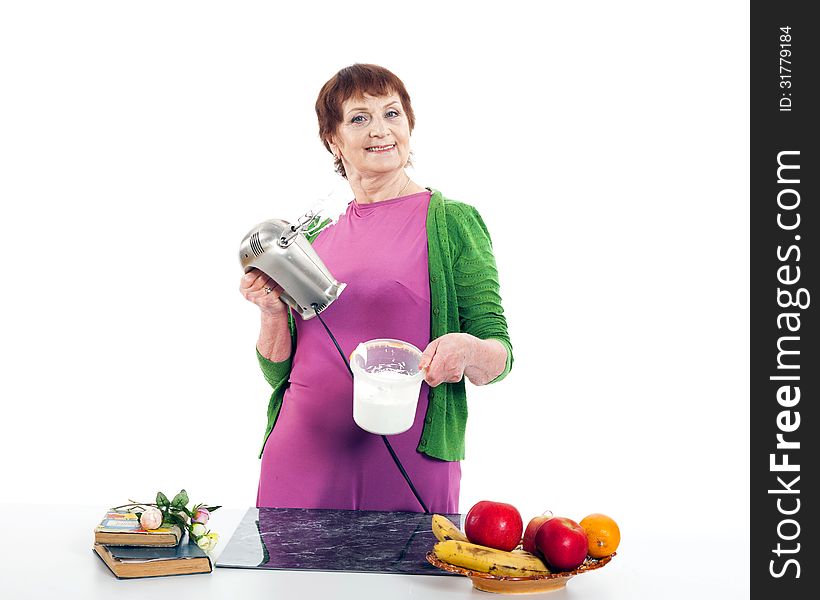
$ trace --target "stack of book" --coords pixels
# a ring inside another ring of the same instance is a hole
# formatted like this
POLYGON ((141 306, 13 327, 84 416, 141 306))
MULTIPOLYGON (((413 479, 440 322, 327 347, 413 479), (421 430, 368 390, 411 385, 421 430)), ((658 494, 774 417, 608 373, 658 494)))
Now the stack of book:
POLYGON ((118 578, 130 578, 203 573, 211 573, 213 566, 210 557, 194 543, 190 541, 187 535, 176 525, 150 530, 143 530, 135 513, 119 510, 109 510, 94 530, 94 551, 118 578))

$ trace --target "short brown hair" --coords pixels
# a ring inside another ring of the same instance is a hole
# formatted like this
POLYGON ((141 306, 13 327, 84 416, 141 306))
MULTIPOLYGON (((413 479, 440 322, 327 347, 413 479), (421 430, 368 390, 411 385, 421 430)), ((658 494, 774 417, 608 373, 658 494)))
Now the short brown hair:
MULTIPOLYGON (((361 97, 365 95, 384 96, 393 93, 398 95, 407 118, 410 132, 414 129, 415 119, 410 97, 402 81, 388 69, 377 65, 357 63, 342 69, 326 82, 319 93, 315 106, 319 127, 319 136, 327 150, 332 153, 328 140, 337 130, 342 121, 342 105, 347 99, 361 97)), ((336 172, 347 178, 341 158, 336 158, 335 163, 336 172)))

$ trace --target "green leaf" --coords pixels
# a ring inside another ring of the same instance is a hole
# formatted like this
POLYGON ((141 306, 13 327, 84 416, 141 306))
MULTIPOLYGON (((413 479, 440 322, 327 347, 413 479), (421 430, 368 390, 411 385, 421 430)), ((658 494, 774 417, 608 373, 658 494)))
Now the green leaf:
POLYGON ((143 513, 141 512, 137 512, 133 513, 136 515, 138 521, 140 520, 143 513))
POLYGON ((174 498, 171 504, 176 507, 180 508, 184 507, 188 504, 189 500, 187 493, 183 488, 174 498))
POLYGON ((219 505, 217 506, 206 506, 207 510, 210 512, 212 512, 222 507, 219 505))
POLYGON ((161 492, 157 492, 156 500, 156 504, 161 507, 165 507, 169 506, 170 502, 165 494, 161 492))
POLYGON ((180 526, 184 530, 186 529, 187 525, 184 519, 181 518, 178 514, 174 513, 169 516, 169 522, 176 525, 180 526))
POLYGON ((188 515, 189 517, 188 513, 187 508, 184 507, 180 508, 173 508, 174 512, 174 514, 178 517, 183 521, 187 521, 188 515))

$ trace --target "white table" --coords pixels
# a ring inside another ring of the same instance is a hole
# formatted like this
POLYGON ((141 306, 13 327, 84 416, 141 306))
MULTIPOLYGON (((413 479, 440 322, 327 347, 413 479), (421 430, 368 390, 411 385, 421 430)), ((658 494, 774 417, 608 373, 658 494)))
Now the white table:
MULTIPOLYGON (((11 600, 56 598, 65 599, 149 599, 154 600, 228 598, 251 600, 332 598, 336 600, 377 598, 387 600, 409 597, 431 600, 460 598, 489 599, 494 596, 473 589, 467 578, 454 577, 215 568, 211 574, 124 580, 116 579, 92 550, 93 528, 105 512, 106 506, 0 505, 0 597, 11 600)), ((557 600, 591 600, 740 599, 749 597, 749 565, 739 564, 732 573, 722 560, 719 570, 696 565, 691 557, 699 548, 697 539, 689 540, 690 546, 680 558, 667 557, 659 563, 654 539, 630 530, 630 543, 623 542, 618 554, 611 563, 599 571, 575 577, 563 589, 536 596, 557 600)), ((209 527, 221 535, 220 545, 210 554, 215 562, 247 509, 224 507, 214 513, 209 527)), ((748 552, 737 557, 746 561, 748 552)))

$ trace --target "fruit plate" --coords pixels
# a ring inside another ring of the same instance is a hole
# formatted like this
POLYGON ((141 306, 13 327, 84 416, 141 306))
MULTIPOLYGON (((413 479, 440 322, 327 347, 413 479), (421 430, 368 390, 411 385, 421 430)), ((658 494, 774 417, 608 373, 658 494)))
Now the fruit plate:
POLYGON ((534 576, 521 577, 499 576, 480 571, 476 571, 450 564, 439 559, 431 551, 426 554, 427 561, 438 568, 450 572, 464 575, 470 578, 475 588, 482 591, 506 594, 516 594, 539 593, 560 589, 566 586, 567 581, 573 577, 605 566, 617 553, 604 558, 598 559, 587 557, 582 565, 575 570, 534 576))

